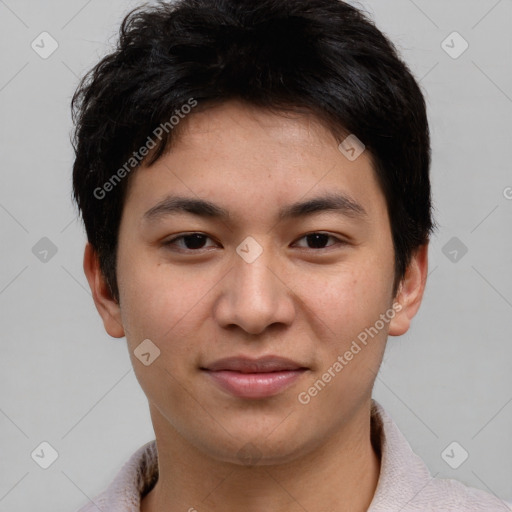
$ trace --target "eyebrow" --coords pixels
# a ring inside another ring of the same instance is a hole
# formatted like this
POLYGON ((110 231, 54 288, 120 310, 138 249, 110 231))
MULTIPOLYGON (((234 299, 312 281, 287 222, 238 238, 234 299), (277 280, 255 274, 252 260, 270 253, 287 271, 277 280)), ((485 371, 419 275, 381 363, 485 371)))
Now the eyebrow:
MULTIPOLYGON (((344 193, 330 193, 304 201, 285 206, 279 211, 278 216, 279 221, 299 218, 318 213, 331 211, 350 218, 363 220, 367 219, 368 214, 362 205, 344 193)), ((189 213, 200 217, 224 220, 229 220, 231 216, 229 211, 213 202, 196 198, 169 195, 143 214, 144 222, 155 222, 166 216, 182 213, 189 213)))

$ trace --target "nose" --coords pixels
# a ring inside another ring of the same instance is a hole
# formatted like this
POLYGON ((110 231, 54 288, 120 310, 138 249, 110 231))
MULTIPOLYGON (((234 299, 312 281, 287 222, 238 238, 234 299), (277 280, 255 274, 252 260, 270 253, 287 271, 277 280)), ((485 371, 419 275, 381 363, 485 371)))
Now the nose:
POLYGON ((235 254, 234 265, 232 269, 221 282, 219 297, 216 301, 214 315, 219 325, 224 328, 228 328, 234 325, 242 329, 247 333, 257 335, 262 333, 271 326, 279 324, 289 326, 293 321, 295 309, 292 291, 283 272, 279 270, 279 267, 269 251, 265 251, 254 261, 249 263, 235 254))

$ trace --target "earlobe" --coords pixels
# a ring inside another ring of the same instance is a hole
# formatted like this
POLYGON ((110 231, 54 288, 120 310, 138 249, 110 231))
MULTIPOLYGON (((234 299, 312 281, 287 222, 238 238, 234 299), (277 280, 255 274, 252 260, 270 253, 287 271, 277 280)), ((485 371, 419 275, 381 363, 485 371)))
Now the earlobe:
POLYGON ((109 288, 101 271, 97 254, 91 244, 87 242, 84 253, 83 268, 89 284, 95 305, 98 312, 102 318, 105 329, 108 334, 115 338, 122 338, 125 334, 121 317, 120 306, 113 298, 109 288))
POLYGON ((405 334, 410 327, 412 319, 416 314, 421 304, 428 274, 428 243, 419 247, 413 255, 395 298, 393 302, 396 313, 395 317, 391 320, 388 334, 392 336, 399 336, 405 334))

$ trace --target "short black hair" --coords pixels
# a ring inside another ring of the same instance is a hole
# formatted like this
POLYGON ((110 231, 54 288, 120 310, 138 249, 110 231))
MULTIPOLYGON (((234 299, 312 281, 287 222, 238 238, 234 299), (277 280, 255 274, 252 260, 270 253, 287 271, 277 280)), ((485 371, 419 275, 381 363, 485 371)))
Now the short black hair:
POLYGON ((96 251, 102 272, 115 300, 119 301, 116 271, 118 232, 129 179, 141 162, 152 165, 170 146, 177 133, 170 118, 195 107, 195 111, 231 100, 240 100, 250 105, 276 112, 295 111, 312 113, 325 124, 340 142, 347 134, 354 134, 366 147, 387 204, 395 254, 395 294, 416 249, 425 244, 436 227, 433 220, 429 174, 431 159, 430 138, 425 101, 419 85, 391 42, 364 11, 340 0, 180 0, 141 6, 128 13, 122 22, 116 47, 83 77, 72 98, 71 107, 75 129, 72 142, 75 153, 73 172, 73 195, 85 225, 88 240, 96 251), (149 146, 150 140, 155 148, 142 158, 138 150, 149 146))

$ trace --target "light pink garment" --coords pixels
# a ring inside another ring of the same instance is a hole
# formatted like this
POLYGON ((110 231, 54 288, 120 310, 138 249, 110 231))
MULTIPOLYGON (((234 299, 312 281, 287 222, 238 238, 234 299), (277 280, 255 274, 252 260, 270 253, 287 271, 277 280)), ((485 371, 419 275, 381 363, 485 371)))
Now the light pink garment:
MULTIPOLYGON (((468 487, 456 480, 432 478, 422 459, 415 454, 397 426, 378 402, 372 399, 372 438, 381 448, 381 469, 376 492, 367 512, 510 512, 510 508, 504 502, 492 495, 476 488, 468 487)), ((158 477, 158 459, 155 441, 151 441, 137 450, 130 458, 107 489, 77 512, 140 512, 141 494, 145 495, 152 488, 158 477)))

